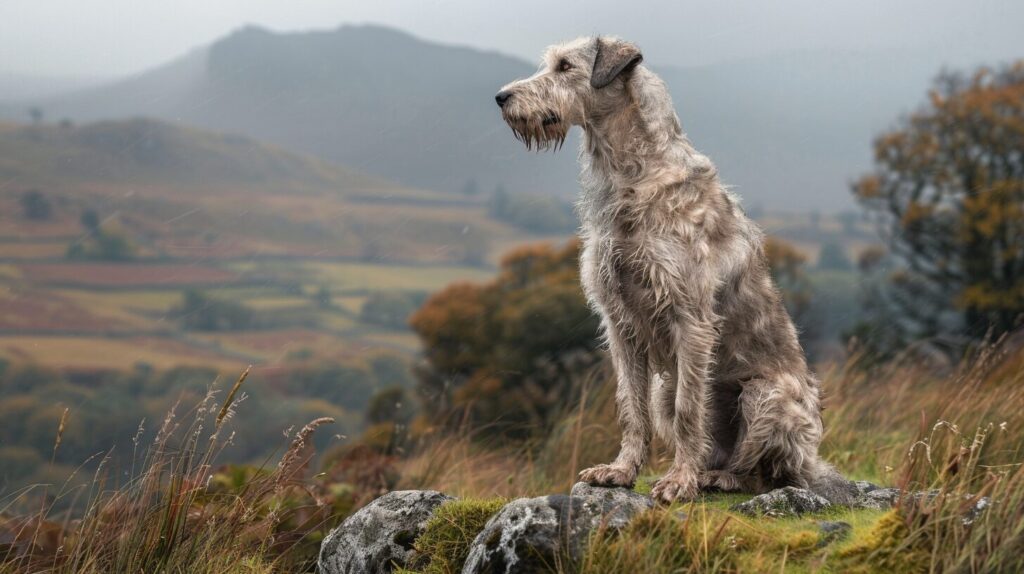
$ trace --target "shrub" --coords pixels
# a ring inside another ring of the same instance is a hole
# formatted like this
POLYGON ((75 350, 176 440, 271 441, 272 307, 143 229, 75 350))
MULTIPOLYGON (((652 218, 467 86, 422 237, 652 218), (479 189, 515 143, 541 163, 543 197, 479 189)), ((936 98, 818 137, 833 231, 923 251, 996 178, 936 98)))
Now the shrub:
POLYGON ((42 192, 37 189, 31 189, 23 193, 19 200, 22 209, 23 215, 26 219, 37 221, 43 221, 48 220, 52 217, 53 209, 52 203, 42 192))
POLYGON ((438 420, 463 411, 472 424, 487 424, 494 433, 520 437, 545 430, 571 395, 574 381, 598 361, 598 320, 586 304, 578 279, 578 241, 558 249, 547 245, 524 247, 504 257, 498 279, 484 285, 458 283, 432 296, 409 322, 424 344, 427 363, 418 373, 420 395, 429 413, 438 420))

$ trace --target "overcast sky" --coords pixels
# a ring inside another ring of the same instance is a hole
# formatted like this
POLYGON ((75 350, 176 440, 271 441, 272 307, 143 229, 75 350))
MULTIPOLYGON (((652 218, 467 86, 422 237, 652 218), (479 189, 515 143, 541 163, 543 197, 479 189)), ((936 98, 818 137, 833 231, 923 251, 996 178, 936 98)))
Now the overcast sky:
POLYGON ((208 43, 245 24, 256 24, 280 31, 332 28, 341 23, 375 23, 395 26, 429 39, 496 50, 535 60, 542 47, 557 40, 588 33, 613 33, 640 42, 652 62, 659 64, 700 64, 771 53, 826 49, 851 50, 930 50, 952 63, 1024 57, 1024 2, 1017 0, 717 0, 697 1, 577 0, 558 2, 547 0, 375 0, 363 2, 335 0, 0 0, 0 71, 50 76, 111 76, 140 71, 208 43))

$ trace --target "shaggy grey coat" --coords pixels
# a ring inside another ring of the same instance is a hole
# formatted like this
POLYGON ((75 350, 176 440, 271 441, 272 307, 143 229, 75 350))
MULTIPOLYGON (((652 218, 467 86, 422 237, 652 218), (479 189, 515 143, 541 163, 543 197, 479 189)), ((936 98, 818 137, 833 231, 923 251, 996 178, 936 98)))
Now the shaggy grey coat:
POLYGON ((560 148, 571 125, 581 126, 585 134, 580 152, 582 191, 578 207, 582 222, 581 277, 586 296, 599 316, 617 377, 617 402, 622 435, 621 451, 615 461, 584 470, 580 479, 593 484, 631 486, 646 460, 654 431, 674 448, 674 464, 653 488, 652 496, 665 502, 695 497, 701 488, 762 491, 788 485, 824 489, 841 477, 817 455, 822 433, 818 382, 809 370, 793 324, 772 281, 764 253, 762 232, 742 211, 736 198, 721 184, 712 161, 694 149, 683 132, 664 82, 643 65, 637 46, 614 38, 583 38, 548 48, 539 71, 532 77, 510 83, 495 96, 505 120, 527 147, 560 148))

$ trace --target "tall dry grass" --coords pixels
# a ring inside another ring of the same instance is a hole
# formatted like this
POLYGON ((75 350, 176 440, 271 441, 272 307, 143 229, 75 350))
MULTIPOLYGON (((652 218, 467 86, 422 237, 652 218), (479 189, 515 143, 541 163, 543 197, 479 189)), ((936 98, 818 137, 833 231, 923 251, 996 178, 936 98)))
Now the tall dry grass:
POLYGON ((577 390, 562 407, 561 413, 553 417, 556 422, 547 429, 531 429, 532 440, 509 442, 487 427, 471 428, 462 424, 455 432, 444 432, 431 429, 424 433, 425 438, 412 450, 415 454, 400 463, 402 476, 401 487, 437 489, 453 495, 480 498, 502 497, 509 498, 567 491, 576 481, 577 473, 588 465, 614 457, 619 447, 619 433, 615 415, 614 388, 607 383, 612 375, 607 365, 600 365, 578 376, 573 386, 577 390))
MULTIPOLYGON (((316 419, 298 432, 275 470, 256 470, 231 485, 215 479, 215 464, 224 448, 234 440, 233 432, 224 436, 226 424, 246 395, 239 392, 249 371, 244 372, 219 405, 215 401, 218 391, 213 387, 197 406, 180 418, 174 408, 162 422, 151 445, 142 444, 143 427, 133 439, 134 449, 144 451, 141 465, 127 470, 127 481, 117 482, 119 474, 109 467, 109 456, 104 457, 86 487, 71 487, 73 478, 53 494, 46 486, 19 493, 4 503, 0 549, 0 572, 92 573, 129 572, 165 572, 198 573, 301 571, 308 570, 316 544, 303 544, 305 536, 316 531, 332 514, 332 510, 302 479, 313 454, 309 435, 332 419, 316 419), (39 510, 31 515, 12 518, 9 513, 16 503, 39 499, 39 510), (70 510, 62 514, 54 513, 57 501, 70 496, 82 501, 78 517, 70 510)), ((61 428, 56 443, 59 448, 61 428)))
POLYGON ((898 470, 907 462, 909 446, 928 440, 933 425, 943 421, 967 432, 993 424, 999 431, 986 437, 990 447, 981 463, 987 465, 1013 464, 1024 459, 1024 333, 982 345, 973 350, 954 368, 939 368, 926 365, 912 355, 903 356, 892 362, 869 369, 858 369, 856 357, 844 364, 827 369, 823 377, 825 398, 823 415, 826 429, 822 452, 843 471, 853 477, 892 484, 907 480, 898 470))
POLYGON ((975 349, 957 368, 942 377, 909 363, 896 363, 883 369, 891 390, 865 376, 846 383, 837 402, 842 404, 832 416, 835 431, 830 437, 833 450, 850 454, 846 463, 868 475, 879 470, 905 492, 896 510, 878 524, 872 537, 850 549, 843 558, 850 571, 890 570, 916 572, 1024 572, 1024 357, 1023 340, 1018 334, 975 349))

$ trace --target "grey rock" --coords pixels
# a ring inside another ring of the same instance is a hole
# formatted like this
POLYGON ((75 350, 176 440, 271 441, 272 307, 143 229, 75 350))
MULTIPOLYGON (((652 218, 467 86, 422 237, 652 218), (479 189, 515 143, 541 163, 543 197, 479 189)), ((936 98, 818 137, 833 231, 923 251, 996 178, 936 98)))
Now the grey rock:
POLYGON ((731 510, 754 516, 762 515, 774 517, 797 516, 807 513, 819 512, 830 507, 831 503, 823 497, 809 490, 790 486, 781 488, 756 496, 745 502, 732 506, 731 510))
POLYGON ((854 508, 867 509, 886 510, 892 507, 899 499, 901 492, 898 488, 884 488, 876 487, 876 488, 866 491, 850 505, 854 508))
MULTIPOLYGON (((867 482, 859 481, 855 483, 862 494, 849 506, 853 508, 883 510, 891 509, 899 500, 902 493, 900 489, 879 487, 867 482)), ((963 524, 969 526, 991 505, 991 500, 987 497, 980 497, 975 502, 964 514, 961 518, 963 524)), ((939 490, 934 490, 911 492, 904 497, 911 501, 916 502, 924 501, 931 502, 940 494, 939 490)), ((968 500, 972 499, 974 495, 965 495, 963 499, 968 500)))
POLYGON ((354 574, 391 572, 397 566, 406 566, 414 555, 413 542, 422 533, 426 523, 436 508, 452 498, 437 491, 394 491, 378 498, 351 516, 329 533, 322 543, 318 560, 318 573, 323 574, 354 574))
POLYGON ((572 488, 570 495, 560 495, 514 500, 492 517, 474 540, 462 574, 489 573, 521 573, 554 570, 558 564, 579 559, 594 528, 622 529, 639 513, 654 506, 650 498, 622 488, 604 488, 578 483, 572 488))
POLYGON ((852 530, 852 526, 849 523, 841 521, 821 521, 818 524, 821 535, 818 546, 823 547, 835 542, 846 538, 852 530))
MULTIPOLYGON (((848 506, 853 508, 864 509, 887 510, 892 508, 900 499, 902 492, 899 488, 883 487, 865 481, 856 481, 852 483, 861 494, 848 506)), ((992 503, 988 497, 980 497, 975 502, 965 513, 962 520, 965 525, 969 525, 992 503)), ((911 492, 904 496, 911 501, 916 502, 924 501, 930 502, 940 495, 940 490, 934 490, 911 492)), ((972 499, 973 495, 965 495, 965 500, 972 499)))
POLYGON ((988 497, 980 497, 965 514, 961 519, 962 523, 966 526, 972 525, 977 518, 988 508, 991 506, 992 502, 988 497))
POLYGON ((570 491, 570 497, 580 499, 587 513, 595 518, 600 518, 604 527, 616 530, 623 528, 630 522, 635 515, 647 509, 653 508, 654 504, 651 498, 625 488, 610 488, 593 486, 583 482, 577 482, 570 491))

